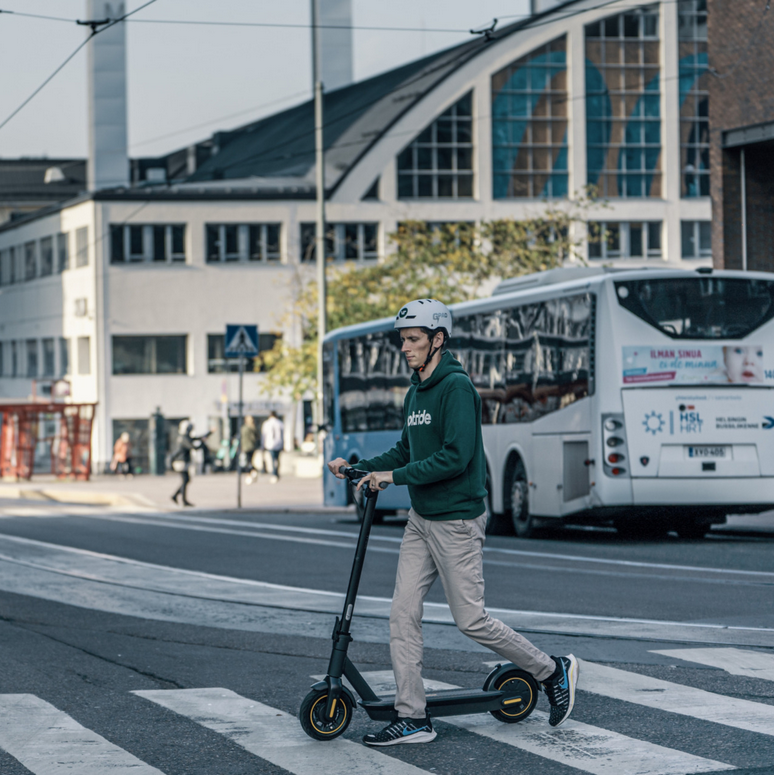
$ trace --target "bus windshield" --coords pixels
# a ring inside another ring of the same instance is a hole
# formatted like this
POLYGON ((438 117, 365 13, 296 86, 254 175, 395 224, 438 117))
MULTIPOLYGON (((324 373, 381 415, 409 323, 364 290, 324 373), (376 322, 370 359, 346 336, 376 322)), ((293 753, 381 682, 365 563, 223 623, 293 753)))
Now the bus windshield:
POLYGON ((663 278, 623 281, 615 283, 617 297, 620 305, 673 339, 736 339, 744 337, 774 317, 774 282, 736 278, 705 277, 691 278, 663 278))

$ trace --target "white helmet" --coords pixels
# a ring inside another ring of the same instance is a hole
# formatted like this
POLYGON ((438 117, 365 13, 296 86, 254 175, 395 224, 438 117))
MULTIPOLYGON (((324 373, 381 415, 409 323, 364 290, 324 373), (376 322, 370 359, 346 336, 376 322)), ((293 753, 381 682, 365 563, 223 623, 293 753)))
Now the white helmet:
POLYGON ((432 331, 444 330, 449 338, 452 334, 452 314, 446 305, 435 299, 419 299, 410 302, 403 306, 395 318, 394 328, 398 329, 418 327, 426 328, 432 331))

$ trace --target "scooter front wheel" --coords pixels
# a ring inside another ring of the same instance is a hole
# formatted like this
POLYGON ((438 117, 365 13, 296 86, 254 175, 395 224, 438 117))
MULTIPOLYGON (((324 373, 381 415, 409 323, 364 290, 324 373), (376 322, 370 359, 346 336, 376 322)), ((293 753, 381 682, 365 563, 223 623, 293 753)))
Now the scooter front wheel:
POLYGON ((353 707, 349 697, 344 691, 335 702, 332 718, 327 716, 326 711, 328 695, 328 691, 310 691, 304 699, 299 712, 299 718, 302 728, 307 735, 317 740, 331 740, 342 734, 348 727, 352 717, 353 707))
POLYGON ((506 695, 501 702, 501 709, 490 712, 495 718, 506 723, 517 723, 528 717, 534 709, 537 703, 539 689, 537 682, 530 674, 518 669, 512 669, 498 676, 490 687, 486 688, 504 691, 506 695))

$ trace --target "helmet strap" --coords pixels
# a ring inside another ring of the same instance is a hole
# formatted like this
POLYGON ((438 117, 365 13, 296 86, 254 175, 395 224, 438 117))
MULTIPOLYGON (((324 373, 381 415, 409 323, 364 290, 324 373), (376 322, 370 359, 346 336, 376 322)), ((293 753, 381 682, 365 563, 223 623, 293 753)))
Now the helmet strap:
MULTIPOLYGON (((427 356, 423 364, 415 370, 418 373, 422 373, 428 365, 438 351, 443 347, 443 343, 433 349, 432 342, 437 332, 433 332, 432 337, 428 335, 428 337, 431 347, 427 356)), ((444 341, 445 343, 445 336, 444 341)))

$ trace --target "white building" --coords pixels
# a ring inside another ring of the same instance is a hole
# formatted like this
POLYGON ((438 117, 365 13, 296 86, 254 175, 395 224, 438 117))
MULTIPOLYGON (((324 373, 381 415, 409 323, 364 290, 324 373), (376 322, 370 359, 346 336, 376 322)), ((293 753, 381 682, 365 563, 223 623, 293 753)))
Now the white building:
MULTIPOLYGON (((335 261, 368 262, 389 251, 388 235, 406 219, 440 222, 527 217, 539 213, 547 198, 559 202, 591 183, 610 205, 600 212, 611 238, 605 246, 591 247, 588 260, 639 266, 697 266, 711 263, 705 0, 601 5, 595 0, 576 0, 382 75, 332 91, 325 97, 327 217, 335 237, 330 248, 335 261)), ((98 190, 0 227, 0 397, 29 395, 32 379, 68 375, 75 400, 98 400, 94 456, 98 466, 109 459, 113 438, 127 426, 138 431, 157 406, 169 418, 191 417, 201 430, 235 407, 236 377, 223 373, 219 355, 225 323, 257 323, 263 334, 296 336, 282 327, 294 278, 311 262, 315 220, 313 106, 307 103, 161 158, 134 161, 133 186, 98 190)), ((246 379, 247 412, 262 416, 272 407, 291 417, 293 408, 282 396, 271 399, 260 391, 261 374, 246 379)))

